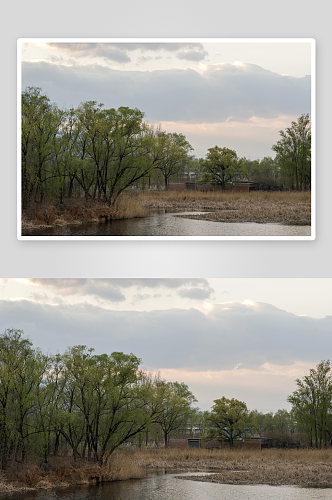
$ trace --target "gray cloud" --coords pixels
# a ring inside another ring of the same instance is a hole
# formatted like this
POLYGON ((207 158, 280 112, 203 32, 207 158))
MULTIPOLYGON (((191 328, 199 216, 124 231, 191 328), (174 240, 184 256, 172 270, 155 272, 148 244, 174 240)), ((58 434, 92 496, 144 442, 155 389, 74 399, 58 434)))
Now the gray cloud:
POLYGON ((103 103, 107 108, 126 106, 133 108, 137 107, 146 114, 147 119, 153 121, 184 121, 190 123, 214 123, 223 122, 228 119, 245 122, 253 116, 272 118, 282 115, 298 116, 303 113, 310 113, 310 77, 296 78, 277 74, 254 65, 248 64, 243 67, 237 67, 229 64, 208 66, 203 75, 191 69, 182 70, 178 69, 148 71, 120 71, 96 65, 77 66, 64 66, 43 62, 23 62, 22 67, 23 88, 33 85, 41 87, 51 100, 60 106, 75 107, 81 102, 95 100, 103 103))
POLYGON ((75 294, 82 295, 88 295, 95 296, 108 301, 115 302, 120 302, 125 300, 125 296, 121 293, 116 284, 113 285, 109 280, 88 279, 84 278, 80 279, 72 278, 74 279, 46 279, 30 279, 30 282, 50 288, 64 295, 71 295, 75 294))
POLYGON ((115 351, 132 352, 142 358, 144 366, 150 369, 175 368, 184 368, 192 370, 218 370, 234 368, 237 364, 242 363, 241 368, 256 368, 267 362, 281 365, 292 364, 295 360, 315 362, 326 359, 327 353, 332 352, 332 339, 331 334, 332 316, 321 319, 297 316, 267 304, 259 304, 253 307, 237 303, 219 305, 206 315, 193 308, 187 310, 179 309, 146 312, 124 311, 112 311, 86 304, 72 306, 66 305, 52 306, 23 300, 21 301, 0 301, 0 332, 11 327, 22 329, 35 345, 41 347, 44 351, 61 352, 68 346, 83 344, 94 347, 97 352, 111 352, 115 351))
POLYGON ((205 300, 211 297, 211 296, 214 291, 211 287, 202 288, 200 287, 190 287, 192 288, 187 288, 181 289, 178 291, 178 295, 183 298, 187 298, 195 300, 205 300))
POLYGON ((204 60, 208 53, 207 51, 196 51, 193 50, 189 51, 182 51, 177 54, 177 56, 179 59, 191 61, 196 61, 198 62, 204 60))
MULTIPOLYGON (((175 53, 179 59, 183 59, 197 61, 201 61, 207 56, 208 52, 204 50, 202 43, 114 43, 116 44, 108 43, 48 43, 47 45, 52 48, 68 51, 72 56, 81 57, 101 57, 105 59, 121 63, 129 63, 131 59, 127 52, 138 50, 144 53, 147 52, 163 51, 175 53)), ((143 62, 151 58, 142 56, 139 62, 143 62)))
MULTIPOLYGON (((125 295, 119 290, 134 287, 138 289, 149 288, 147 289, 162 288, 176 290, 179 296, 202 300, 210 297, 214 290, 209 285, 208 280, 200 278, 149 278, 107 279, 73 278, 62 279, 34 278, 30 278, 29 282, 45 287, 50 288, 64 295, 73 295, 77 294, 82 296, 91 295, 113 302, 125 301, 125 295)), ((146 294, 137 294, 134 298, 135 301, 141 300, 151 297, 146 294)))
POLYGON ((123 49, 120 44, 115 45, 113 44, 89 43, 48 43, 47 45, 53 48, 61 49, 67 51, 73 56, 80 57, 102 57, 102 58, 120 63, 127 63, 131 61, 131 58, 126 54, 126 50, 123 49))

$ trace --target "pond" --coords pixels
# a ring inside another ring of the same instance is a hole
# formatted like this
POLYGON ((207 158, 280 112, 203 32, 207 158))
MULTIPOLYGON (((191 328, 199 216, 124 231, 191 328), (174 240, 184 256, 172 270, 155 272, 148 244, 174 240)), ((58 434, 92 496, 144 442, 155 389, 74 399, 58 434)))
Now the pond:
POLYGON ((177 479, 178 475, 198 475, 198 473, 186 474, 178 472, 176 474, 170 473, 152 474, 145 479, 108 483, 97 486, 80 486, 39 491, 0 495, 1 499, 21 500, 25 499, 48 500, 255 500, 326 500, 331 499, 332 490, 328 488, 306 488, 291 486, 245 485, 230 485, 177 479))
POLYGON ((142 218, 120 220, 116 220, 108 222, 92 223, 28 230, 24 231, 23 236, 56 236, 69 237, 74 236, 78 237, 115 236, 161 236, 210 237, 223 236, 234 237, 245 236, 249 237, 282 236, 311 236, 311 226, 290 225, 271 223, 229 223, 210 221, 191 219, 178 216, 181 215, 197 214, 203 212, 183 212, 171 210, 153 210, 148 217, 142 218))

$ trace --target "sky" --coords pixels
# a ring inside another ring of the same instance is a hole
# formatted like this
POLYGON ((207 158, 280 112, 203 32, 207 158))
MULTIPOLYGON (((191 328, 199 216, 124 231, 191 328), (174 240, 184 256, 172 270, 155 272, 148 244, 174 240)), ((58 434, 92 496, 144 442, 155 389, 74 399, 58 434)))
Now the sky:
POLYGON ((309 42, 240 42, 199 40, 176 43, 163 40, 154 43, 146 41, 114 43, 60 41, 41 40, 21 43, 22 89, 31 86, 40 87, 47 96, 61 108, 77 107, 81 102, 93 100, 103 104, 108 109, 123 106, 139 109, 145 113, 145 121, 152 124, 160 124, 164 131, 183 133, 191 144, 197 157, 205 157, 207 149, 217 145, 235 150, 239 156, 254 159, 268 156, 275 157, 271 147, 280 138, 279 131, 285 129, 302 114, 311 112, 310 90, 311 84, 311 46, 309 42))
POLYGON ((111 353, 117 351, 134 354, 142 359, 141 367, 150 372, 158 373, 166 380, 186 383, 198 400, 198 406, 203 410, 210 410, 214 400, 222 397, 235 398, 245 402, 249 408, 265 412, 291 408, 286 399, 296 388, 295 380, 304 376, 322 360, 327 359, 332 351, 332 279, 218 279, 188 278, 81 279, 25 278, 21 279, 0 279, 0 334, 11 328, 22 330, 35 346, 50 354, 63 353, 69 346, 84 345, 95 348, 96 353, 111 353))

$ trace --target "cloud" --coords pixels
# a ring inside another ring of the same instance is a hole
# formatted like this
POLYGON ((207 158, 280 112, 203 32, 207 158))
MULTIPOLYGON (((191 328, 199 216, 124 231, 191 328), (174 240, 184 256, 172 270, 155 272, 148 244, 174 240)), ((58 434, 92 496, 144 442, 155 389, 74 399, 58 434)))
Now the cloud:
POLYGON ((212 306, 205 314, 194 308, 145 311, 115 311, 87 304, 72 305, 64 304, 56 305, 40 304, 26 300, 4 301, 0 302, 0 332, 9 327, 21 329, 29 336, 35 345, 53 352, 64 351, 67 346, 85 344, 95 348, 97 352, 105 352, 122 351, 128 353, 132 352, 143 360, 143 365, 150 369, 185 369, 189 371, 210 371, 231 370, 240 363, 240 370, 256 370, 263 366, 288 366, 297 361, 317 363, 332 351, 332 316, 321 319, 297 316, 268 304, 256 303, 225 303, 212 306))
POLYGON ((196 51, 192 50, 190 51, 182 51, 177 54, 177 57, 180 59, 190 61, 200 61, 204 60, 208 53, 207 51, 196 51))
POLYGON ((83 295, 81 296, 90 295, 112 302, 121 302, 125 300, 125 296, 120 291, 117 286, 112 284, 109 280, 97 279, 75 279, 77 278, 69 279, 29 279, 30 282, 44 287, 52 289, 63 295, 83 295))
POLYGON ((136 107, 145 113, 148 121, 168 121, 192 123, 223 123, 231 117, 230 122, 247 122, 253 117, 271 119, 283 115, 298 116, 303 113, 310 112, 310 77, 297 78, 280 75, 251 64, 234 65, 230 64, 202 65, 201 72, 190 69, 174 69, 149 71, 125 71, 115 70, 95 64, 83 66, 79 65, 72 66, 58 65, 46 62, 22 62, 23 89, 29 86, 40 86, 55 103, 62 107, 64 102, 68 106, 76 106, 82 101, 97 100, 110 108, 123 106, 136 107))
POLYGON ((106 44, 96 43, 46 43, 50 48, 59 49, 66 51, 70 54, 79 58, 84 57, 99 57, 120 63, 127 63, 131 61, 131 58, 127 55, 125 50, 119 45, 106 44))
MULTIPOLYGON (((93 58, 98 57, 120 63, 129 63, 131 59, 127 52, 138 51, 142 53, 161 51, 174 53, 178 58, 193 61, 199 61, 204 60, 208 53, 203 47, 202 43, 113 43, 46 43, 47 46, 53 49, 67 51, 73 56, 80 58, 85 57, 93 58)), ((152 57, 141 56, 137 62, 145 62, 152 57)))
POLYGON ((211 287, 202 288, 200 287, 190 287, 192 288, 187 288, 181 289, 178 291, 178 295, 183 298, 187 298, 195 300, 205 300, 211 297, 211 296, 214 291, 211 287))
MULTIPOLYGON (((139 290, 144 289, 168 289, 176 291, 179 296, 183 298, 189 298, 199 300, 204 300, 210 297, 214 290, 210 286, 208 280, 200 278, 154 278, 102 279, 78 278, 59 279, 37 278, 30 278, 29 282, 36 285, 51 289, 63 295, 68 296, 68 295, 93 296, 112 302, 123 302, 126 298, 121 290, 126 290, 133 287, 139 290)), ((148 294, 137 293, 133 299, 136 302, 152 297, 148 294)), ((39 300, 35 297, 43 297, 38 293, 34 295, 35 300, 39 300)), ((155 295, 160 298, 160 293, 155 295)), ((45 302, 45 298, 41 301, 45 302)))

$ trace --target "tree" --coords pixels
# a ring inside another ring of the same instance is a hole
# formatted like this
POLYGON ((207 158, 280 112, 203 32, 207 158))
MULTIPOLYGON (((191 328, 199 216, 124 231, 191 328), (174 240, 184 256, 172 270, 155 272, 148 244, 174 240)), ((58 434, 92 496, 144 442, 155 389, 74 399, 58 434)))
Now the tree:
MULTIPOLYGON (((139 369, 140 359, 132 354, 128 355, 118 352, 110 354, 95 355, 93 349, 88 349, 84 346, 76 346, 66 351, 64 358, 64 366, 68 386, 73 393, 73 407, 71 413, 75 416, 70 425, 75 425, 77 413, 83 416, 89 455, 93 454, 95 460, 101 462, 123 443, 143 430, 151 420, 155 410, 153 405, 150 405, 151 385, 148 379, 139 369)), ((82 425, 81 419, 77 424, 82 425)))
POLYGON ((210 413, 207 415, 207 419, 211 427, 208 429, 206 438, 209 439, 217 438, 227 440, 232 449, 234 442, 235 439, 242 439, 250 436, 259 429, 253 412, 249 412, 245 403, 233 398, 234 399, 228 399, 223 397, 220 399, 214 400, 214 404, 210 413))
POLYGON ((201 178, 201 182, 213 182, 219 184, 224 191, 226 182, 236 182, 242 179, 246 172, 245 171, 242 159, 239 159, 235 151, 225 147, 223 148, 217 146, 209 148, 204 162, 203 163, 203 174, 201 178))
POLYGON ((296 122, 292 122, 291 126, 284 131, 279 131, 281 138, 276 144, 272 146, 272 150, 276 152, 276 161, 280 168, 282 174, 292 189, 300 190, 310 188, 311 184, 311 122, 308 114, 303 114, 298 118, 296 122))
POLYGON ((95 100, 81 104, 77 111, 77 115, 82 129, 83 136, 86 140, 86 157, 92 160, 95 167, 96 190, 99 198, 103 197, 110 205, 115 203, 120 194, 130 186, 148 174, 152 167, 146 152, 146 127, 143 121, 144 113, 136 108, 121 107, 117 110, 113 109, 103 109, 103 104, 98 104, 95 100))
POLYGON ((186 384, 175 382, 166 382, 162 380, 157 380, 156 383, 155 398, 155 402, 157 410, 154 418, 154 422, 158 423, 160 426, 164 435, 165 447, 167 447, 169 443, 169 439, 171 432, 182 426, 191 413, 193 403, 197 401, 195 397, 191 392, 186 384))
POLYGON ((332 434, 332 374, 330 360, 322 361, 316 366, 316 369, 310 369, 309 374, 300 379, 296 379, 297 390, 291 395, 286 400, 292 404, 292 411, 295 418, 300 429, 304 434, 310 445, 317 448, 327 444, 331 440, 332 434))
POLYGON ((248 176, 248 180, 254 181, 259 183, 261 189, 268 189, 282 187, 282 179, 280 173, 280 169, 276 161, 270 157, 265 157, 260 160, 250 160, 244 157, 243 159, 243 164, 248 176))
POLYGON ((168 189, 170 178, 181 170, 190 161, 191 157, 188 153, 194 149, 192 147, 183 134, 179 133, 168 133, 158 130, 156 136, 157 148, 161 150, 161 157, 155 164, 155 168, 161 171, 164 179, 165 189, 168 189))

